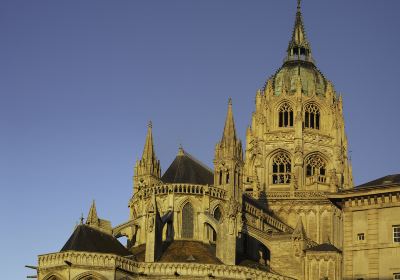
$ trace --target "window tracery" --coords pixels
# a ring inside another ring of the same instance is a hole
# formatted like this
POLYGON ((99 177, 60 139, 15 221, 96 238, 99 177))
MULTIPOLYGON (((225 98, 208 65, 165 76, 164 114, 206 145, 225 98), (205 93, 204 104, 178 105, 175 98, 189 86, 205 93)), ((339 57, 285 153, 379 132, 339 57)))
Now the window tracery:
POLYGON ((192 204, 188 202, 185 205, 182 209, 182 238, 193 238, 194 225, 193 222, 193 213, 194 213, 192 204))
POLYGON ((304 126, 307 128, 320 129, 320 112, 318 107, 314 104, 307 104, 305 107, 305 113, 304 126))
POLYGON ((293 127, 293 110, 291 106, 287 103, 283 103, 279 108, 279 124, 278 122, 279 127, 293 127))
POLYGON ((222 214, 219 206, 217 207, 216 207, 213 214, 214 218, 218 221, 220 221, 222 214))
POLYGON ((312 155, 307 158, 305 162, 306 166, 306 177, 311 177, 315 179, 312 181, 316 181, 321 183, 325 183, 326 181, 326 163, 324 159, 321 156, 317 155, 312 155))
POLYGON ((289 184, 291 179, 291 160, 289 156, 285 153, 284 152, 280 152, 273 158, 272 165, 272 184, 289 184))

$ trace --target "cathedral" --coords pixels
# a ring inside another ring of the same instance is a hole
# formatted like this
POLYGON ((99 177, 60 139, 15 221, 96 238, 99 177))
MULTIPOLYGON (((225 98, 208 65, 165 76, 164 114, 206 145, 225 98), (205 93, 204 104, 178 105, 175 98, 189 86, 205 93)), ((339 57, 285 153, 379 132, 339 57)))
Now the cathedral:
POLYGON ((155 151, 151 123, 148 124, 146 139, 142 155, 134 167, 132 196, 128 202, 130 214, 127 222, 113 227, 110 221, 100 218, 94 201, 86 219, 81 221, 59 252, 39 255, 36 270, 38 280, 131 279, 299 279, 400 279, 400 174, 386 176, 356 187, 354 186, 343 117, 343 99, 336 92, 333 85, 317 67, 305 30, 300 6, 298 2, 294 26, 283 64, 256 93, 254 110, 244 144, 238 137, 235 126, 232 99, 228 101, 226 117, 220 141, 215 145, 214 168, 210 168, 180 147, 171 165, 163 173, 155 151), (123 245, 117 240, 125 236, 128 242, 123 245))

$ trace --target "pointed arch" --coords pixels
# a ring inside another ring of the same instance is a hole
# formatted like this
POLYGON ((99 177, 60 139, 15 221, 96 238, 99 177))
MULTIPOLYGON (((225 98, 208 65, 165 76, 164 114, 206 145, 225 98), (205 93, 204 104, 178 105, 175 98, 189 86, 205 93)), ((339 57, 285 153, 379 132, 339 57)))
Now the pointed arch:
POLYGON ((182 222, 181 237, 183 238, 187 238, 192 239, 194 235, 194 210, 193 206, 190 202, 186 202, 184 206, 182 208, 182 222))
POLYGON ((222 218, 222 213, 221 208, 218 204, 214 209, 212 215, 213 213, 213 217, 218 221, 220 221, 222 218))
POLYGON ((316 104, 313 102, 311 102, 304 105, 304 126, 305 128, 320 129, 321 111, 320 107, 316 104))
POLYGON ((64 278, 60 275, 57 273, 51 272, 53 273, 50 273, 43 278, 43 280, 63 280, 66 278, 64 278))
POLYGON ((290 184, 291 178, 291 172, 292 168, 291 163, 291 157, 289 153, 283 150, 278 150, 275 154, 271 156, 271 164, 270 162, 271 170, 271 174, 272 178, 271 183, 274 184, 290 184))
POLYGON ((326 183, 328 165, 328 161, 327 157, 322 154, 318 152, 308 154, 305 158, 304 163, 304 169, 306 181, 306 185, 311 184, 316 182, 321 183, 326 183))
POLYGON ((293 127, 294 119, 293 111, 293 107, 287 102, 285 102, 281 104, 278 109, 278 126, 281 127, 293 127))
POLYGON ((72 279, 75 280, 107 280, 107 278, 100 274, 96 272, 92 271, 88 271, 83 273, 82 273, 72 279))
POLYGON ((205 236, 210 243, 216 243, 217 239, 217 231, 215 227, 211 224, 209 222, 205 222, 204 225, 205 232, 205 236))

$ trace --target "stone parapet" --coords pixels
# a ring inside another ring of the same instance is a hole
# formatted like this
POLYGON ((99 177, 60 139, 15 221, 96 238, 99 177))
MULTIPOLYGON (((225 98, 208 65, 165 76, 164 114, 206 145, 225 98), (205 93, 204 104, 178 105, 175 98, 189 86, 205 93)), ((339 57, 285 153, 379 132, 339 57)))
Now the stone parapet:
POLYGON ((38 261, 39 267, 39 271, 47 271, 65 266, 69 264, 71 268, 77 267, 81 270, 87 267, 89 271, 97 267, 97 271, 108 270, 123 271, 128 274, 140 276, 177 276, 212 277, 228 279, 244 279, 267 280, 289 280, 293 278, 283 276, 247 267, 242 266, 187 263, 151 263, 137 262, 127 258, 109 254, 82 252, 62 252, 43 255, 40 255, 38 261))
POLYGON ((221 188, 209 186, 210 185, 204 185, 188 184, 181 183, 177 184, 165 184, 152 187, 148 187, 140 190, 134 194, 133 200, 137 198, 141 199, 150 197, 153 194, 158 195, 179 194, 202 195, 208 195, 215 198, 224 199, 226 196, 226 191, 221 188))

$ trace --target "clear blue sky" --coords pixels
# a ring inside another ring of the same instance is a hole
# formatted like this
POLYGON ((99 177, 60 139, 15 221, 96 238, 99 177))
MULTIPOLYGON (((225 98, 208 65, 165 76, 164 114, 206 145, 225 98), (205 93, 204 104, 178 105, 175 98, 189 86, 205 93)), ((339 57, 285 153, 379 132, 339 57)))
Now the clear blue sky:
MULTIPOLYGON (((129 1, 73 0, 66 1, 42 0, 0 0, 0 177, 1 249, 2 279, 22 279, 32 271, 22 268, 26 264, 35 264, 37 255, 59 250, 71 233, 82 212, 86 215, 92 199, 96 200, 100 216, 111 220, 114 226, 128 219, 127 203, 132 191, 133 165, 142 152, 148 120, 152 120, 156 151, 164 171, 175 156, 180 142, 191 153, 211 167, 215 145, 222 133, 228 97, 232 97, 236 126, 243 142, 254 106, 255 91, 281 66, 294 22, 296 1, 212 1, 129 1)), ((309 1, 302 4, 306 29, 318 67, 343 95, 346 128, 350 146, 355 182, 359 184, 391 173, 400 173, 399 123, 400 25, 400 0, 370 1, 365 0, 309 1)))

